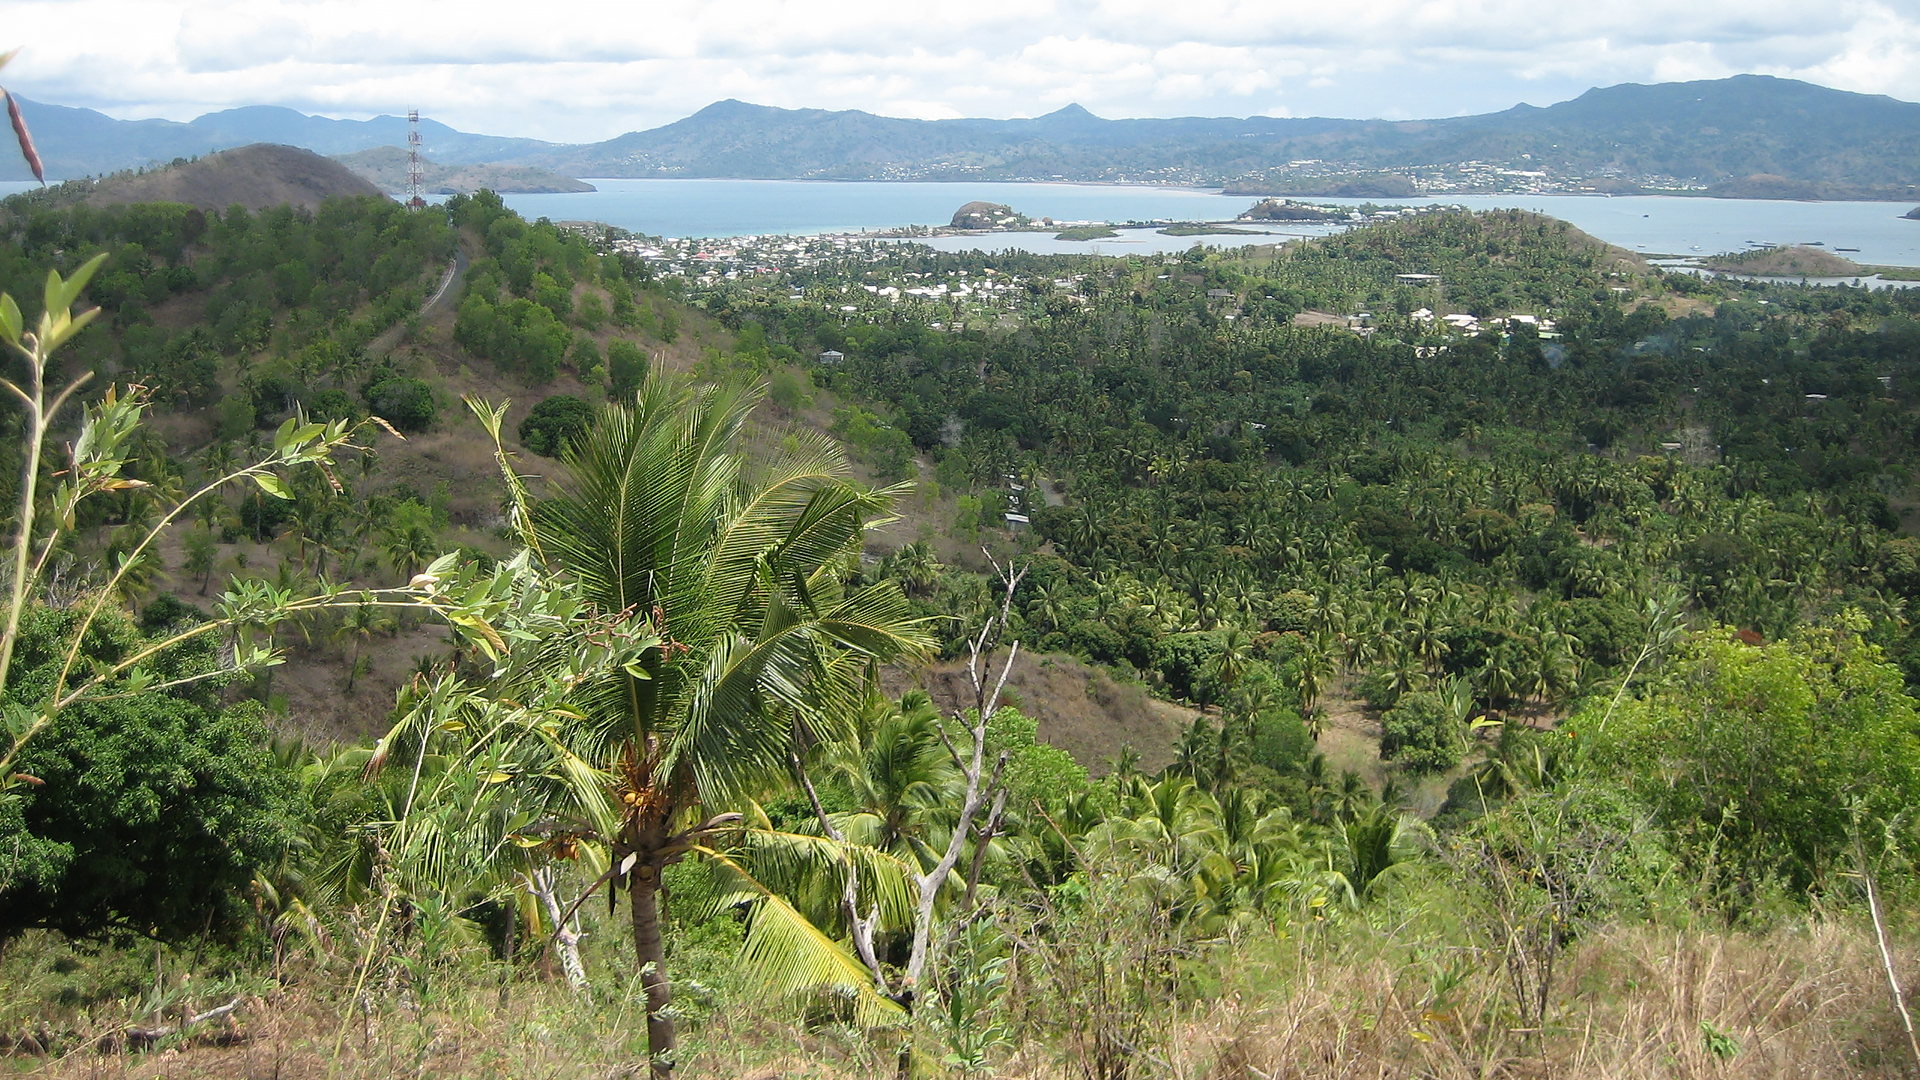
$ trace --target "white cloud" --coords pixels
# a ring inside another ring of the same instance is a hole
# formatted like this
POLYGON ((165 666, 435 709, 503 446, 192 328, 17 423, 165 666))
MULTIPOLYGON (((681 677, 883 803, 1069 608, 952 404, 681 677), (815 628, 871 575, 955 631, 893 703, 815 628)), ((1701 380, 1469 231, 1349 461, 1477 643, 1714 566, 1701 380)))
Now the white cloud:
POLYGON ((1573 5, 1524 0, 976 0, 963 4, 905 4, 892 0, 719 0, 673 3, 591 0, 539 7, 475 0, 0 0, 1 44, 26 47, 7 75, 15 89, 38 100, 94 106, 117 116, 190 116, 238 104, 273 103, 335 115, 364 116, 413 108, 463 129, 577 141, 672 121, 724 96, 787 107, 858 108, 917 117, 1032 116, 1076 100, 1101 115, 1317 115, 1418 117, 1502 109, 1521 99, 1543 105, 1603 84, 1717 77, 1745 70, 1801 78, 1848 89, 1920 100, 1920 11, 1912 0, 1692 0, 1623 0, 1573 5))

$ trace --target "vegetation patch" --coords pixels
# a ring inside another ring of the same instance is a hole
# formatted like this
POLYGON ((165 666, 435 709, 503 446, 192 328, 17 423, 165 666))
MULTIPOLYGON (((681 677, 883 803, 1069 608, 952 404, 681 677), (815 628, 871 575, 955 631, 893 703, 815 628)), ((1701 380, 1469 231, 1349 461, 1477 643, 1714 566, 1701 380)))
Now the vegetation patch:
POLYGON ((1861 265, 1846 258, 1821 249, 1807 246, 1772 247, 1713 256, 1700 261, 1700 266, 1711 270, 1767 276, 1790 277, 1858 277, 1867 273, 1861 265))
POLYGON ((1064 229, 1055 236, 1056 240, 1083 241, 1111 238, 1120 235, 1110 225, 1089 225, 1075 226, 1064 229))

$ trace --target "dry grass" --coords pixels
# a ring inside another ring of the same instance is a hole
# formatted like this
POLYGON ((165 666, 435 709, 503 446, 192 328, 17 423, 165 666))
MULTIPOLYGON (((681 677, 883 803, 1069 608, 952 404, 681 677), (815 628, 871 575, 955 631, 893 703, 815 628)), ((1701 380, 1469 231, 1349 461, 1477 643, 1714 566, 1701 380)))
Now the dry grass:
POLYGON ((1397 962, 1384 954, 1331 962, 1304 948, 1268 967, 1248 968, 1230 993, 1197 1009, 1169 1051, 1169 1076, 1246 1080, 1388 1078, 1578 1077, 1611 1080, 1773 1077, 1892 1077, 1917 1075, 1863 931, 1819 922, 1804 930, 1778 932, 1762 937, 1638 929, 1617 929, 1583 943, 1570 954, 1564 991, 1548 1027, 1536 1033, 1504 1026, 1501 983, 1484 973, 1446 992, 1437 992, 1432 964, 1397 962), (1718 1057, 1710 1048, 1709 1032, 1728 1037, 1718 1057))
MULTIPOLYGON (((1634 927, 1596 934, 1570 952, 1552 1018, 1542 1031, 1512 1030, 1497 968, 1482 954, 1365 931, 1246 937, 1208 966, 1208 995, 1183 1007, 1169 1002, 1155 1042, 1133 1057, 1128 1080, 1348 1080, 1573 1077, 1612 1080, 1916 1077, 1864 929, 1817 920, 1803 927, 1754 936, 1634 927), (1736 1049, 1716 1057, 1708 1031, 1724 1034, 1736 1049)), ((592 1004, 571 997, 562 985, 526 975, 502 980, 474 970, 421 1007, 392 985, 372 995, 369 1011, 350 1010, 322 983, 248 999, 234 1028, 208 1032, 196 1045, 98 1053, 90 1039, 60 1056, 0 1057, 0 1071, 59 1078, 268 1078, 507 1077, 600 1078, 644 1075, 644 1025, 637 994, 601 985, 592 1004)), ((789 1009, 739 994, 691 1027, 680 1070, 690 1079, 891 1077, 897 1034, 866 1035, 836 1024, 806 1024, 789 1009)), ((1064 1032, 1035 1030, 999 1061, 993 1076, 1098 1080, 1073 1059, 1064 1032)), ((944 1076, 936 1045, 923 1039, 918 1077, 944 1076)), ((1910 950, 1902 969, 1917 967, 1910 950)))

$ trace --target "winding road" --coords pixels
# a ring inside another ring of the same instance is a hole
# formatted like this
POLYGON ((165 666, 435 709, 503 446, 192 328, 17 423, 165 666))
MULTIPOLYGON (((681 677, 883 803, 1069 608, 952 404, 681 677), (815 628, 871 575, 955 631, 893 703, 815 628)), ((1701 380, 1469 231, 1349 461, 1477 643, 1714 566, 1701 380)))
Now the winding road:
MULTIPOLYGON (((451 298, 458 295, 458 287, 468 268, 470 260, 463 248, 456 248, 453 260, 445 272, 437 289, 419 310, 418 317, 425 318, 437 310, 451 303, 451 298)), ((377 359, 389 354, 399 343, 407 329, 404 321, 387 329, 369 343, 365 351, 370 358, 377 359)))

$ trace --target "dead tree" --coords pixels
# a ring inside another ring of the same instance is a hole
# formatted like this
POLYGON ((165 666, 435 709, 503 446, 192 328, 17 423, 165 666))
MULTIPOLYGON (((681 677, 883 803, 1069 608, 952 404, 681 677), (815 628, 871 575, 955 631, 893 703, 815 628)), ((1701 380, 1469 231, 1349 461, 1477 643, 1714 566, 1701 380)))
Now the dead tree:
MULTIPOLYGON (((1001 587, 1001 603, 969 641, 968 672, 973 693, 972 710, 957 710, 953 718, 964 736, 958 745, 944 723, 937 730, 965 785, 953 832, 938 862, 924 873, 910 874, 914 903, 911 946, 907 966, 895 980, 880 963, 873 938, 880 918, 877 904, 870 904, 864 914, 860 909, 856 863, 850 851, 845 855, 842 904, 856 956, 872 975, 876 990, 902 1007, 910 1017, 933 955, 936 905, 967 851, 969 839, 975 840, 960 906, 964 914, 973 906, 987 848, 999 829, 1006 807, 1007 793, 1003 779, 1008 755, 1003 751, 989 759, 988 728, 1018 654, 1019 642, 1011 642, 1002 660, 998 656, 1007 629, 1015 591, 1028 570, 1000 564, 987 554, 1001 587)), ((791 761, 825 834, 844 847, 846 838, 830 820, 806 772, 797 748, 791 761)), ((949 944, 960 923, 956 918, 946 938, 949 944)), ((902 1069, 906 1067, 908 1050, 902 1049, 902 1069)))

